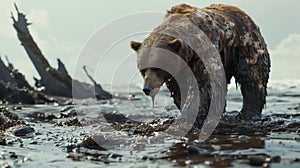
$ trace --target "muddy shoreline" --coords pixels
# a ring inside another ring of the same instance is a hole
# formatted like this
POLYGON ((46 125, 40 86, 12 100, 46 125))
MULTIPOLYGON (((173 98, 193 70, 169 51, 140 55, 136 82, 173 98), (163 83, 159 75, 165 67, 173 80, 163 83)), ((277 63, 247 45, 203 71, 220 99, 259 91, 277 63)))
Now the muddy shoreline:
MULTIPOLYGON (((72 105, 21 105, 1 107, 1 139, 0 166, 20 166, 55 165, 61 168, 64 163, 76 166, 87 163, 89 167, 105 165, 117 168, 121 164, 136 166, 145 164, 149 166, 162 165, 166 167, 180 166, 201 165, 208 167, 246 166, 280 167, 284 165, 290 167, 298 167, 300 163, 300 133, 299 129, 300 119, 300 114, 265 114, 261 121, 253 122, 236 120, 237 111, 226 113, 212 135, 204 141, 198 140, 198 130, 191 131, 187 137, 179 139, 162 133, 174 121, 174 117, 163 117, 149 118, 146 122, 133 120, 134 117, 141 117, 134 114, 124 115, 108 109, 101 118, 98 113, 91 117, 87 117, 84 111, 95 111, 95 107, 89 106, 87 102, 82 109, 77 109, 72 105)), ((99 104, 114 104, 110 101, 104 101, 99 104)))

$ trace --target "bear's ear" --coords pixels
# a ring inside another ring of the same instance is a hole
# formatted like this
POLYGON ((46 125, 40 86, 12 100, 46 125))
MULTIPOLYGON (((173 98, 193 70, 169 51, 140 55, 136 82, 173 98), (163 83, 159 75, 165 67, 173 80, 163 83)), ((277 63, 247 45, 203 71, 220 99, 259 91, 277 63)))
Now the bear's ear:
POLYGON ((140 42, 132 41, 130 43, 131 48, 136 51, 140 48, 141 44, 140 42))
POLYGON ((173 48, 176 52, 178 52, 182 49, 183 45, 183 43, 181 39, 176 38, 176 39, 173 40, 169 42, 169 46, 173 48))

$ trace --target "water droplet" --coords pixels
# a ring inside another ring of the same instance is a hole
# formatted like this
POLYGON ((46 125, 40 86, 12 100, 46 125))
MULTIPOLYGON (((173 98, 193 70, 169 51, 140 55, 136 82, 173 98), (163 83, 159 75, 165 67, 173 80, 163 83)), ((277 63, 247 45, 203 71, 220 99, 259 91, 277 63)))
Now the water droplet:
POLYGON ((152 105, 154 110, 154 104, 155 96, 151 96, 152 100, 152 105))

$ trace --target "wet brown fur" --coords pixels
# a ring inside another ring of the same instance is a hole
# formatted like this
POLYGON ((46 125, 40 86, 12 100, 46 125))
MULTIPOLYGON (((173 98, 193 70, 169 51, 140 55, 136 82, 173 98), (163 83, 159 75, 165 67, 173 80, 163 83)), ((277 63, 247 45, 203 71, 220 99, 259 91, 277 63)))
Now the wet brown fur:
MULTIPOLYGON (((268 50, 263 38, 258 27, 250 17, 245 12, 234 6, 215 4, 205 8, 196 8, 183 4, 171 8, 166 14, 164 22, 172 22, 172 16, 178 16, 184 18, 188 18, 193 24, 198 26, 208 37, 220 54, 225 70, 227 81, 229 83, 231 78, 234 76, 237 83, 241 84, 241 89, 243 96, 243 107, 241 111, 240 117, 247 118, 257 119, 260 115, 266 99, 267 90, 267 85, 270 69, 270 60, 268 50)), ((210 103, 210 93, 209 78, 203 65, 203 63, 192 49, 188 46, 184 45, 182 50, 177 53, 187 62, 197 78, 200 92, 201 102, 202 107, 199 111, 201 117, 197 119, 198 121, 197 128, 202 123, 201 121, 207 114, 210 103)), ((160 24, 143 42, 140 48, 147 47, 157 47, 174 50, 167 45, 170 41, 174 40, 174 38, 164 34, 158 33, 163 29, 169 29, 164 24, 160 24)), ((186 95, 181 95, 175 80, 171 78, 170 82, 166 82, 167 86, 171 92, 175 103, 179 109, 181 97, 186 95)), ((181 34, 180 29, 176 33, 181 34)))

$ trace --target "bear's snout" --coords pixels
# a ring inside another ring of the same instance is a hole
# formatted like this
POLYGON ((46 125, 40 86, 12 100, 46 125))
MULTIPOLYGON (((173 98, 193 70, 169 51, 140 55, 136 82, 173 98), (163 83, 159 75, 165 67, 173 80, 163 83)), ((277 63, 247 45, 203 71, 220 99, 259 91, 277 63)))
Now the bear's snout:
POLYGON ((150 93, 153 89, 154 88, 149 85, 144 85, 143 91, 148 97, 150 94, 150 93))

